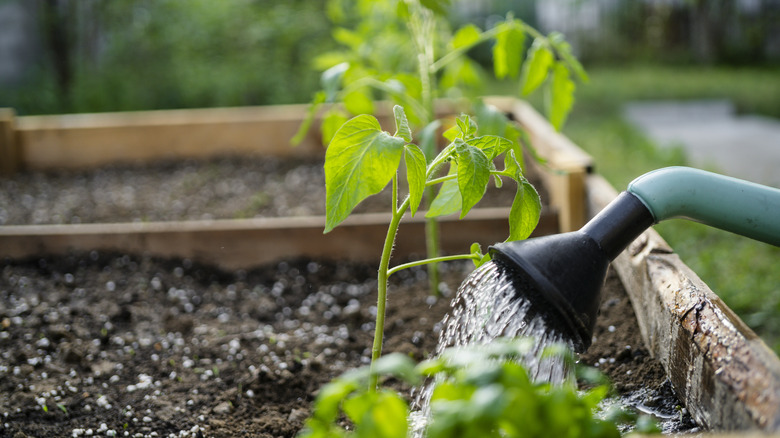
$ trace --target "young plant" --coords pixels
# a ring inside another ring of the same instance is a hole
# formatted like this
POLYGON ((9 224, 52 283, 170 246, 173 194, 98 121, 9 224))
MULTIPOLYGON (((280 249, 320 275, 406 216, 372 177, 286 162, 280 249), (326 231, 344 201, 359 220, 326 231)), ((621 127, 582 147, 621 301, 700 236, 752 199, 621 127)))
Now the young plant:
MULTIPOLYGON (((636 432, 647 433, 657 431, 652 421, 638 420, 635 413, 619 408, 606 412, 601 419, 596 413, 600 402, 609 395, 609 387, 602 375, 595 369, 586 368, 582 374, 596 377, 589 389, 580 391, 572 378, 560 385, 534 382, 529 378, 525 369, 516 359, 525 355, 533 345, 533 339, 501 339, 489 345, 446 350, 440 357, 416 364, 408 357, 397 353, 384 356, 373 369, 363 368, 346 373, 323 387, 314 402, 314 411, 298 438, 333 437, 369 437, 406 438, 412 429, 419 436, 431 438, 486 437, 546 437, 551 436, 620 437, 616 422, 636 424, 636 432), (409 422, 409 405, 394 391, 371 392, 366 389, 365 382, 377 376, 390 376, 412 385, 419 385, 424 379, 431 378, 435 381, 430 401, 430 416, 414 427, 409 422), (344 415, 354 427, 347 431, 337 422, 344 415)), ((569 350, 556 360, 574 360, 569 350)))
MULTIPOLYGON (((435 101, 438 97, 475 95, 484 83, 481 67, 464 54, 484 42, 492 42, 493 74, 496 79, 520 79, 520 91, 525 96, 540 88, 545 88, 548 116, 556 129, 562 125, 573 103, 574 84, 572 76, 587 80, 585 72, 560 34, 545 36, 532 27, 510 15, 490 29, 482 30, 471 23, 451 33, 444 17, 449 0, 401 0, 377 2, 373 0, 329 0, 327 13, 338 26, 332 35, 345 49, 323 54, 314 63, 325 70, 322 76, 323 90, 316 94, 307 119, 293 143, 303 138, 321 104, 341 102, 324 111, 322 127, 323 143, 328 144, 351 115, 375 113, 374 99, 384 98, 404 108, 408 117, 405 134, 410 140, 412 132, 418 132, 418 145, 423 156, 409 151, 409 160, 438 164, 434 132, 443 124, 435 116, 435 101), (527 43, 531 45, 523 64, 527 43)), ((434 212, 426 215, 426 244, 429 259, 437 260, 439 253, 439 230, 436 218, 441 210, 458 211, 459 205, 453 196, 440 195, 434 200, 433 184, 426 183, 422 194, 415 191, 411 209, 413 214, 419 204, 418 197, 434 212)), ((476 102, 472 107, 477 111, 482 128, 480 133, 505 137, 509 143, 518 141, 520 133, 506 117, 484 105, 476 102)), ((439 280, 435 262, 428 266, 432 292, 437 292, 439 280)), ((388 156, 388 168, 407 154, 401 146, 388 156)), ((478 189, 464 198, 467 213, 472 198, 482 197, 478 189)), ((455 193, 456 184, 452 182, 442 187, 443 194, 455 193)), ((481 186, 486 174, 474 175, 476 186, 481 186)), ((515 149, 514 162, 522 159, 521 150, 515 149)), ((472 156, 471 160, 483 160, 483 156, 472 156)), ((400 141, 387 139, 387 145, 400 141)), ((450 174, 447 181, 455 180, 450 174)), ((470 153, 462 147, 460 152, 470 153)))
POLYGON ((492 135, 479 135, 476 123, 468 116, 461 116, 454 127, 443 133, 450 143, 429 163, 419 146, 414 143, 408 121, 402 106, 394 106, 396 129, 394 134, 383 131, 377 119, 370 115, 359 115, 344 123, 334 136, 326 152, 325 162, 326 206, 326 234, 343 221, 362 200, 381 191, 390 183, 392 188, 391 217, 378 269, 378 295, 375 334, 372 351, 372 364, 380 357, 382 348, 388 280, 391 274, 405 268, 449 260, 472 259, 478 266, 488 258, 480 252, 479 245, 472 245, 472 253, 431 258, 390 267, 390 259, 394 241, 402 218, 407 213, 416 214, 426 188, 441 185, 438 194, 431 204, 425 216, 434 217, 460 212, 461 219, 480 201, 492 179, 497 187, 503 186, 503 177, 515 181, 517 189, 509 214, 510 240, 524 239, 532 232, 539 220, 541 205, 538 193, 525 177, 519 159, 522 152, 518 144, 503 137, 492 135), (406 180, 409 191, 403 198, 399 193, 399 172, 402 158, 406 168, 406 180), (503 168, 499 169, 494 163, 503 158, 503 168))

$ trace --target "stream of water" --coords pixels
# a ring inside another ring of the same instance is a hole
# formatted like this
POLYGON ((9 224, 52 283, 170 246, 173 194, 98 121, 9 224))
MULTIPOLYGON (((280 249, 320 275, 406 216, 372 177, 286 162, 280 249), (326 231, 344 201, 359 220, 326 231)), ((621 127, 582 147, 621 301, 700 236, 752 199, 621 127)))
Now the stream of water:
MULTIPOLYGON (((560 383, 573 377, 564 358, 554 355, 540 359, 540 354, 546 348, 555 344, 562 344, 573 349, 573 342, 567 334, 570 330, 560 325, 560 318, 551 318, 546 300, 531 284, 524 273, 514 266, 497 259, 485 264, 471 273, 460 286, 452 303, 452 311, 444 319, 436 354, 440 355, 447 348, 488 344, 502 337, 526 337, 534 340, 533 348, 518 360, 526 367, 530 379, 546 382, 560 383)), ((665 433, 699 431, 689 414, 679 411, 678 402, 669 386, 664 393, 643 388, 637 391, 623 395, 620 400, 613 400, 604 405, 604 410, 610 402, 632 407, 656 418, 665 433)), ((411 416, 412 436, 422 438, 430 413, 429 402, 433 392, 435 382, 431 382, 417 390, 411 416)))
MULTIPOLYGON (((538 292, 516 268, 496 259, 484 264, 469 275, 459 288, 452 304, 453 310, 445 317, 436 353, 441 354, 446 348, 486 344, 502 337, 526 337, 535 339, 534 346, 528 353, 519 358, 533 380, 560 383, 569 377, 569 370, 563 357, 553 356, 540 359, 541 352, 547 347, 557 344, 562 344, 572 347, 572 341, 545 318, 544 299, 538 296, 538 292)), ((415 398, 417 409, 412 418, 414 436, 423 437, 422 431, 429 414, 429 401, 435 384, 430 383, 420 389, 415 398)))
POLYGON ((566 377, 567 371, 562 360, 538 360, 538 356, 545 347, 558 343, 562 343, 571 346, 571 341, 545 319, 545 313, 540 311, 541 299, 534 299, 539 294, 532 290, 532 286, 515 269, 498 260, 486 263, 472 273, 461 285, 453 302, 453 311, 445 317, 438 345, 437 354, 450 347, 487 344, 501 337, 528 337, 536 339, 535 346, 521 361, 526 367, 532 379, 554 382, 560 382, 566 377))

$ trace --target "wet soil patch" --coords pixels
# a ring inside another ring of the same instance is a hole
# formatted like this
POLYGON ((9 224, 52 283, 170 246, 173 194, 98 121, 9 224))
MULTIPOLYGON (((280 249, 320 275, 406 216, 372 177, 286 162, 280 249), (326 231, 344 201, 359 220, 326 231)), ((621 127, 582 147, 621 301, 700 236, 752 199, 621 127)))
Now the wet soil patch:
MULTIPOLYGON (((226 272, 182 260, 168 260, 94 252, 63 257, 0 262, 0 394, 0 436, 29 437, 97 436, 292 437, 301 428, 319 386, 347 370, 369 362, 375 306, 375 266, 317 260, 286 261, 245 271, 226 272)), ((667 384, 659 364, 644 350, 630 305, 619 281, 612 275, 608 282, 593 345, 582 361, 603 369, 622 393, 638 388, 659 389, 667 384)), ((448 312, 450 298, 429 298, 425 269, 411 269, 394 275, 389 292, 385 352, 399 351, 421 360, 434 351, 442 317, 448 312)), ((467 263, 444 264, 445 292, 450 296, 472 268, 467 263)))
POLYGON ((620 395, 621 402, 654 417, 664 433, 676 433, 695 432, 700 431, 688 412, 679 402, 660 362, 651 356, 643 342, 632 304, 621 282, 614 270, 610 269, 602 294, 602 300, 591 346, 580 358, 582 363, 596 367, 608 376, 614 388, 620 395))

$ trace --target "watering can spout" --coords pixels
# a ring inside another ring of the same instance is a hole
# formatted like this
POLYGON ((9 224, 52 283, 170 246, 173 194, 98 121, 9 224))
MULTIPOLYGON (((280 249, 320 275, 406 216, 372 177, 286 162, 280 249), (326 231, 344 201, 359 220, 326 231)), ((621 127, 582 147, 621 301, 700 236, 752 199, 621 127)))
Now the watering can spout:
POLYGON ((668 167, 649 172, 637 178, 629 184, 627 191, 638 197, 652 213, 656 223, 670 218, 682 218, 691 220, 780 247, 780 189, 774 188, 739 179, 687 167, 668 167))
POLYGON ((517 267, 526 274, 532 284, 570 328, 570 336, 577 351, 584 351, 590 344, 600 302, 601 288, 605 280, 608 266, 633 240, 655 223, 672 218, 685 218, 768 243, 780 246, 780 190, 700 170, 683 167, 673 167, 656 170, 641 176, 633 181, 628 188, 578 231, 520 241, 499 243, 490 248, 491 256, 517 267))

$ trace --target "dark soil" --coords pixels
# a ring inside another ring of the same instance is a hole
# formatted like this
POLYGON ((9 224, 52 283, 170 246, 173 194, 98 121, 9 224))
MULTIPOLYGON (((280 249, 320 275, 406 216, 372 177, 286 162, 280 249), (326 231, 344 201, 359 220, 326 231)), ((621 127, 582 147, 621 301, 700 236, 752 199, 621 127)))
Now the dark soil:
MULTIPOLYGON (((224 157, 207 161, 190 160, 146 165, 121 164, 92 169, 72 171, 21 172, 9 177, 0 177, 0 225, 103 223, 225 219, 264 217, 325 215, 325 186, 322 160, 283 160, 270 158, 224 157)), ((478 206, 510 206, 514 197, 515 185, 510 182, 504 189, 497 189, 491 184, 485 197, 478 206)), ((389 211, 391 193, 387 190, 381 194, 367 199, 356 208, 356 212, 389 211)), ((537 188, 544 199, 543 187, 533 175, 526 175, 537 188)))
MULTIPOLYGON (((185 261, 94 253, 16 262, 7 261, 0 265, 0 378, 0 437, 135 436, 291 437, 300 429, 319 386, 348 369, 366 364, 370 356, 375 300, 375 266, 298 259, 231 274, 185 261)), ((610 376, 619 391, 627 393, 641 387, 652 391, 666 386, 664 372, 641 345, 635 320, 620 283, 612 276, 608 283, 594 342, 583 363, 596 364, 610 376)), ((414 269, 394 275, 389 296, 385 352, 400 351, 421 360, 435 350, 439 322, 449 308, 449 299, 429 298, 425 270, 414 269)), ((469 264, 447 264, 445 291, 454 291, 470 269, 469 264)))
POLYGON ((660 362, 651 356, 644 345, 631 302, 614 270, 610 269, 602 294, 602 299, 592 345, 580 358, 582 363, 596 367, 608 376, 623 403, 634 407, 640 412, 654 416, 659 423, 664 433, 674 433, 695 432, 699 430, 686 409, 681 406, 677 398, 660 362))
MULTIPOLYGON (((20 261, 0 260, 0 437, 130 436, 135 437, 292 437, 300 429, 320 386, 346 370, 366 364, 370 356, 376 295, 375 266, 319 260, 289 260, 247 271, 225 272, 185 260, 159 260, 143 256, 93 253, 20 261)), ((209 219, 324 214, 324 188, 321 162, 226 158, 207 162, 170 163, 148 166, 118 165, 94 170, 44 173, 30 172, 0 179, 0 225, 209 219)), ((593 344, 581 362, 603 369, 629 404, 667 416, 679 413, 661 367, 644 349, 631 307, 619 281, 612 274, 607 285, 593 344)), ((412 269, 392 276, 384 352, 403 352, 421 360, 435 350, 441 318, 449 311, 449 298, 429 298, 425 269, 412 269)), ((471 269, 468 263, 443 264, 449 297, 471 269)), ((514 195, 512 190, 493 191, 481 205, 509 205, 514 195)), ((359 211, 386 211, 389 199, 384 194, 360 204, 359 211)))

